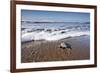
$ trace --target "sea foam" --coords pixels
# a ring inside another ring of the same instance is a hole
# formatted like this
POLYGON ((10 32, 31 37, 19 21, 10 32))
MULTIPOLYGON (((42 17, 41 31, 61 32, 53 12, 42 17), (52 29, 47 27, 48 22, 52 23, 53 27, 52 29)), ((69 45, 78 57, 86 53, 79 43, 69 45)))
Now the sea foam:
POLYGON ((24 33, 22 36, 22 42, 26 41, 37 40, 42 40, 53 41, 63 39, 65 38, 78 36, 85 35, 89 35, 89 32, 87 31, 73 31, 62 33, 60 32, 62 31, 55 31, 50 33, 48 32, 42 31, 40 32, 32 32, 24 33))

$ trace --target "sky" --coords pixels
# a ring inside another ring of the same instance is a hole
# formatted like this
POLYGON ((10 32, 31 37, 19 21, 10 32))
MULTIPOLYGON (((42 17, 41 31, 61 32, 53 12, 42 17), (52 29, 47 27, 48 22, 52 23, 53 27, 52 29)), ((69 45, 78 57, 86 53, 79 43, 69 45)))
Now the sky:
POLYGON ((27 21, 40 22, 89 22, 90 20, 90 13, 76 12, 68 12, 54 11, 47 11, 33 10, 21 10, 21 20, 23 21, 27 21))

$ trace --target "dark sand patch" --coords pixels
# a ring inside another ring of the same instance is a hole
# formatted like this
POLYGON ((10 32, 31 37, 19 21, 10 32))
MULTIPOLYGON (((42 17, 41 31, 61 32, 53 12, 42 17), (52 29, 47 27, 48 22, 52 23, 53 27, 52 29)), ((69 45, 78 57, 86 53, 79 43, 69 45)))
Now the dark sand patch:
POLYGON ((52 61, 60 61, 75 60, 85 60, 90 58, 90 41, 89 36, 78 36, 80 37, 67 38, 57 41, 42 41, 44 40, 40 41, 32 41, 24 43, 22 43, 21 48, 21 61, 22 63, 33 62, 37 62, 52 61), (70 44, 71 44, 72 48, 72 50, 63 49, 59 48, 59 46, 61 42, 66 42, 70 44))

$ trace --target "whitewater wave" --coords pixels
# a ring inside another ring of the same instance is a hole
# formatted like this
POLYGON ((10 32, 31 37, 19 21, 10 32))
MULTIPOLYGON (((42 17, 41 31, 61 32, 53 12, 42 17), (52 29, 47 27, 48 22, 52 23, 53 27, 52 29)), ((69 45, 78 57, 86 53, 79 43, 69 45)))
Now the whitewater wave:
POLYGON ((28 24, 22 23, 22 29, 21 27, 22 32, 21 30, 22 36, 21 35, 22 42, 36 40, 42 40, 51 41, 60 40, 65 38, 78 36, 85 35, 89 35, 90 28, 90 24, 75 23, 32 23, 30 24, 26 23, 28 24))
POLYGON ((65 38, 78 36, 85 35, 89 35, 89 31, 70 31, 66 30, 64 31, 62 30, 60 31, 46 32, 47 31, 36 32, 38 31, 33 32, 29 32, 22 34, 22 42, 36 40, 40 40, 53 41, 60 40, 65 38))

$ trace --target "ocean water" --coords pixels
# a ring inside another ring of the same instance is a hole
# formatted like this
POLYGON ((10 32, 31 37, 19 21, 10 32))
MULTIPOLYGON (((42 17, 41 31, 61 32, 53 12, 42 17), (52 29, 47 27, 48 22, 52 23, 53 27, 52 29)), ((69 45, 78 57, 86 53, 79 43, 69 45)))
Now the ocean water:
POLYGON ((79 22, 81 23, 77 22, 22 22, 21 27, 21 31, 22 37, 21 35, 22 42, 34 40, 42 40, 53 41, 60 40, 65 38, 79 36, 86 35, 90 35, 90 23, 88 22, 79 22))

